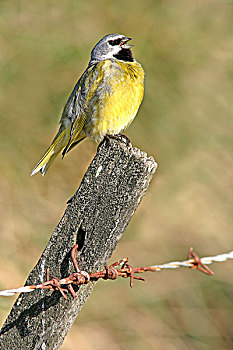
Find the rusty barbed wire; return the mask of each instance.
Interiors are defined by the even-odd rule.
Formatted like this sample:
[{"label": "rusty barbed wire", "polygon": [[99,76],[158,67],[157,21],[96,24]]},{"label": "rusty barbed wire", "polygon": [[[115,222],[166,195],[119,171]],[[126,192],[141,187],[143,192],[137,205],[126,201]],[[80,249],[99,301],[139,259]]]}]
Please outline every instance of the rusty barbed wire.
[{"label": "rusty barbed wire", "polygon": [[75,299],[77,295],[72,285],[80,285],[89,283],[93,281],[96,281],[101,278],[105,280],[109,279],[114,280],[119,277],[130,278],[130,286],[133,287],[133,280],[135,279],[144,281],[144,278],[135,275],[135,273],[141,273],[149,271],[154,272],[162,271],[164,269],[176,269],[182,267],[187,267],[193,269],[197,269],[209,275],[213,275],[214,273],[207,265],[208,265],[214,262],[223,262],[229,259],[233,259],[233,251],[215,256],[201,258],[193,252],[193,248],[190,248],[188,260],[182,261],[171,262],[159,265],[155,265],[147,267],[133,267],[128,264],[128,258],[124,258],[116,262],[109,266],[108,265],[101,271],[93,273],[89,273],[85,271],[80,271],[75,255],[78,245],[77,243],[72,249],[71,256],[76,271],[67,277],[60,279],[55,276],[49,277],[49,269],[47,269],[47,280],[43,283],[36,285],[26,286],[13,289],[0,291],[0,296],[11,296],[17,293],[26,293],[31,292],[37,289],[42,289],[52,291],[58,290],[67,300],[67,293],[70,293]]}]

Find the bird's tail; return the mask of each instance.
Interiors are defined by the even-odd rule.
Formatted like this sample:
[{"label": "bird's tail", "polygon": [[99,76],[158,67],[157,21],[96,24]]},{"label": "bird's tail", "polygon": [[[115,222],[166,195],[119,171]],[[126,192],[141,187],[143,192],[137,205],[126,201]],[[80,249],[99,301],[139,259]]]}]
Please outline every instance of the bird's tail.
[{"label": "bird's tail", "polygon": [[47,171],[50,166],[62,149],[66,146],[68,141],[67,134],[69,134],[65,128],[64,129],[60,129],[58,133],[54,139],[51,145],[45,153],[41,159],[32,171],[31,176],[35,175],[36,173],[40,171],[43,176],[45,175]]}]

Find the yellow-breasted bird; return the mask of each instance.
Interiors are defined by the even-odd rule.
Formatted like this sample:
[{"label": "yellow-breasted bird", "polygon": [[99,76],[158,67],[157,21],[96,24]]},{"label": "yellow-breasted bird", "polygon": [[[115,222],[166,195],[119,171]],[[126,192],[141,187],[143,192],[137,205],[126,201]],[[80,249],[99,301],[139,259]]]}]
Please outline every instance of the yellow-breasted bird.
[{"label": "yellow-breasted bird", "polygon": [[122,131],[128,127],[134,118],[143,99],[144,85],[144,72],[141,66],[133,57],[131,49],[132,45],[127,44],[130,38],[120,34],[109,34],[100,40],[93,49],[91,53],[91,58],[87,68],[78,81],[73,90],[64,108],[60,122],[60,128],[51,145],[30,174],[33,175],[40,171],[42,175],[45,175],[48,169],[59,153],[63,150],[62,154],[63,156],[76,145],[87,136],[98,142],[102,140],[106,135],[118,135]]}]

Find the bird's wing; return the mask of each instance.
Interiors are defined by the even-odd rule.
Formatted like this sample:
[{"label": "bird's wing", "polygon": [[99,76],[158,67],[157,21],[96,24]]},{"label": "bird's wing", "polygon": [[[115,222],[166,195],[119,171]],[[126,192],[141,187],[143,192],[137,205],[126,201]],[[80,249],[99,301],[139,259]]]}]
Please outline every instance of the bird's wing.
[{"label": "bird's wing", "polygon": [[60,121],[61,125],[66,125],[67,121],[71,122],[70,138],[68,143],[63,151],[63,156],[69,151],[72,146],[72,144],[77,143],[81,139],[85,137],[82,132],[81,136],[80,134],[85,124],[86,120],[85,105],[86,107],[86,98],[87,82],[89,79],[91,73],[95,66],[89,66],[82,75],[76,84],[64,108]]},{"label": "bird's wing", "polygon": [[[64,109],[62,117],[60,122],[65,124],[67,117],[71,121],[71,125],[70,138],[68,143],[64,151],[63,150],[63,155],[69,151],[75,143],[76,144],[81,139],[85,137],[85,134],[81,131],[85,125],[87,117],[87,114],[90,114],[90,106],[94,103],[90,103],[92,102],[94,97],[98,100],[100,97],[98,93],[98,90],[102,91],[103,87],[104,78],[108,72],[108,69],[111,64],[110,60],[105,60],[91,65],[90,64],[79,80],[70,96]],[[97,101],[95,101],[96,105]]]}]

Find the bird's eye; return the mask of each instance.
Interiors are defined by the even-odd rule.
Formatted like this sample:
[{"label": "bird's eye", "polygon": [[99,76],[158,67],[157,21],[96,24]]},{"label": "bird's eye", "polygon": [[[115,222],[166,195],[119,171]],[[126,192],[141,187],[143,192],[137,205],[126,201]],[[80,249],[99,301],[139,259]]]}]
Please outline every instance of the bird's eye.
[{"label": "bird's eye", "polygon": [[122,39],[119,38],[114,40],[109,40],[109,44],[112,46],[119,45],[120,44]]}]

